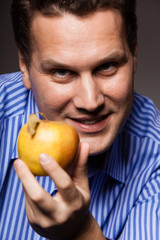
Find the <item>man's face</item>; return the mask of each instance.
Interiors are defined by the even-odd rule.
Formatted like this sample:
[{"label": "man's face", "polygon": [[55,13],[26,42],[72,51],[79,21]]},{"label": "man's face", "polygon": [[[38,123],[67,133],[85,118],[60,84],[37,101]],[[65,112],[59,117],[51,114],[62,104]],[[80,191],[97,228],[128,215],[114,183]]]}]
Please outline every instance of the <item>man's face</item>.
[{"label": "man's face", "polygon": [[64,121],[73,126],[78,131],[81,141],[85,141],[89,143],[90,147],[90,153],[97,153],[102,151],[110,146],[124,123],[131,109],[133,98],[133,77],[136,67],[136,59],[131,53],[128,47],[122,18],[118,11],[114,10],[103,10],[80,18],[70,14],[65,14],[61,16],[48,17],[41,15],[36,15],[32,23],[33,50],[30,69],[27,70],[24,61],[20,60],[20,64],[21,70],[25,72],[23,78],[24,84],[28,89],[32,88],[39,110],[44,113],[49,120]]}]

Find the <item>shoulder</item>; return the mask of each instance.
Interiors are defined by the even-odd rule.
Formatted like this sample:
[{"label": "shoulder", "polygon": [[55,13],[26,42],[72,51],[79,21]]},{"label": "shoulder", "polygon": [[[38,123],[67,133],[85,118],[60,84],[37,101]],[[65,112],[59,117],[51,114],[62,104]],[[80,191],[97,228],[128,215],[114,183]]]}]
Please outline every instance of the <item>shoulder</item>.
[{"label": "shoulder", "polygon": [[26,99],[28,94],[28,90],[25,87],[22,80],[22,76],[20,72],[15,72],[17,73],[13,73],[0,75],[0,120],[10,117],[14,115],[21,114],[26,103]]},{"label": "shoulder", "polygon": [[14,83],[21,82],[22,80],[22,76],[21,72],[16,72],[12,73],[2,74],[0,76],[0,89],[4,86],[11,85],[16,84]]},{"label": "shoulder", "polygon": [[147,137],[152,138],[152,140],[160,142],[160,112],[155,105],[152,100],[147,97],[141,95],[135,92],[134,96],[134,100],[132,110],[128,119],[125,126],[125,129],[132,134],[138,137]]}]

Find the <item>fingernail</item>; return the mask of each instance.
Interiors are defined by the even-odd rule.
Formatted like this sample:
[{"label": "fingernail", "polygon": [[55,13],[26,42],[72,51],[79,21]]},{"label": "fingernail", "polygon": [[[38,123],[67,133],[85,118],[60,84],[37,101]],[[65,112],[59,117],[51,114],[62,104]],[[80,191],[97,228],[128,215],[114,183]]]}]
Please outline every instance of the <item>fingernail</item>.
[{"label": "fingernail", "polygon": [[22,161],[18,159],[14,161],[14,168],[17,169],[21,167],[22,163]]},{"label": "fingernail", "polygon": [[47,154],[43,153],[39,156],[39,159],[42,164],[45,163],[49,162],[49,156]]}]

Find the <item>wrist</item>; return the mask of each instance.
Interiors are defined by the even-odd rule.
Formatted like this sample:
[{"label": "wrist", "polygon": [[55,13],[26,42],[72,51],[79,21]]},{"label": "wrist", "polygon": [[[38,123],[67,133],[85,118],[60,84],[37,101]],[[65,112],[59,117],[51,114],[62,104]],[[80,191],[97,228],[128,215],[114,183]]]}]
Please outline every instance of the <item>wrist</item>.
[{"label": "wrist", "polygon": [[97,240],[106,240],[106,239],[103,234],[98,224],[95,219],[89,211],[89,213],[87,218],[84,223],[83,221],[83,225],[82,230],[80,225],[79,227],[81,230],[80,230],[79,235],[76,235],[78,236],[73,239],[75,240],[94,240],[92,239]]}]

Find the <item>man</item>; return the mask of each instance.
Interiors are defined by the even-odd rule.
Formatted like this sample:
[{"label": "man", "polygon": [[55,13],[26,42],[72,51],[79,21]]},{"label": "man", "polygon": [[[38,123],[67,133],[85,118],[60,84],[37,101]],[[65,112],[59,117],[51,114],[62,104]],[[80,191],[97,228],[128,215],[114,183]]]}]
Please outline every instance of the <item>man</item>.
[{"label": "man", "polygon": [[[160,207],[160,113],[149,99],[134,92],[134,74],[136,70],[137,47],[135,5],[135,1],[118,0],[112,1],[107,0],[95,1],[65,1],[13,0],[12,15],[15,37],[19,51],[19,62],[21,73],[16,73],[3,75],[0,80],[1,92],[0,126],[1,136],[1,168],[0,179],[1,189],[0,202],[1,206],[0,221],[0,239],[53,239],[64,240],[74,239],[93,240],[113,239],[134,240],[159,239]],[[78,158],[75,165],[73,175],[69,176],[51,157],[43,153],[40,157],[40,163],[50,177],[35,177],[18,157],[17,148],[17,137],[20,129],[28,119],[29,114],[40,111],[44,113],[49,120],[62,120],[72,125],[78,132],[81,142]]]}]

